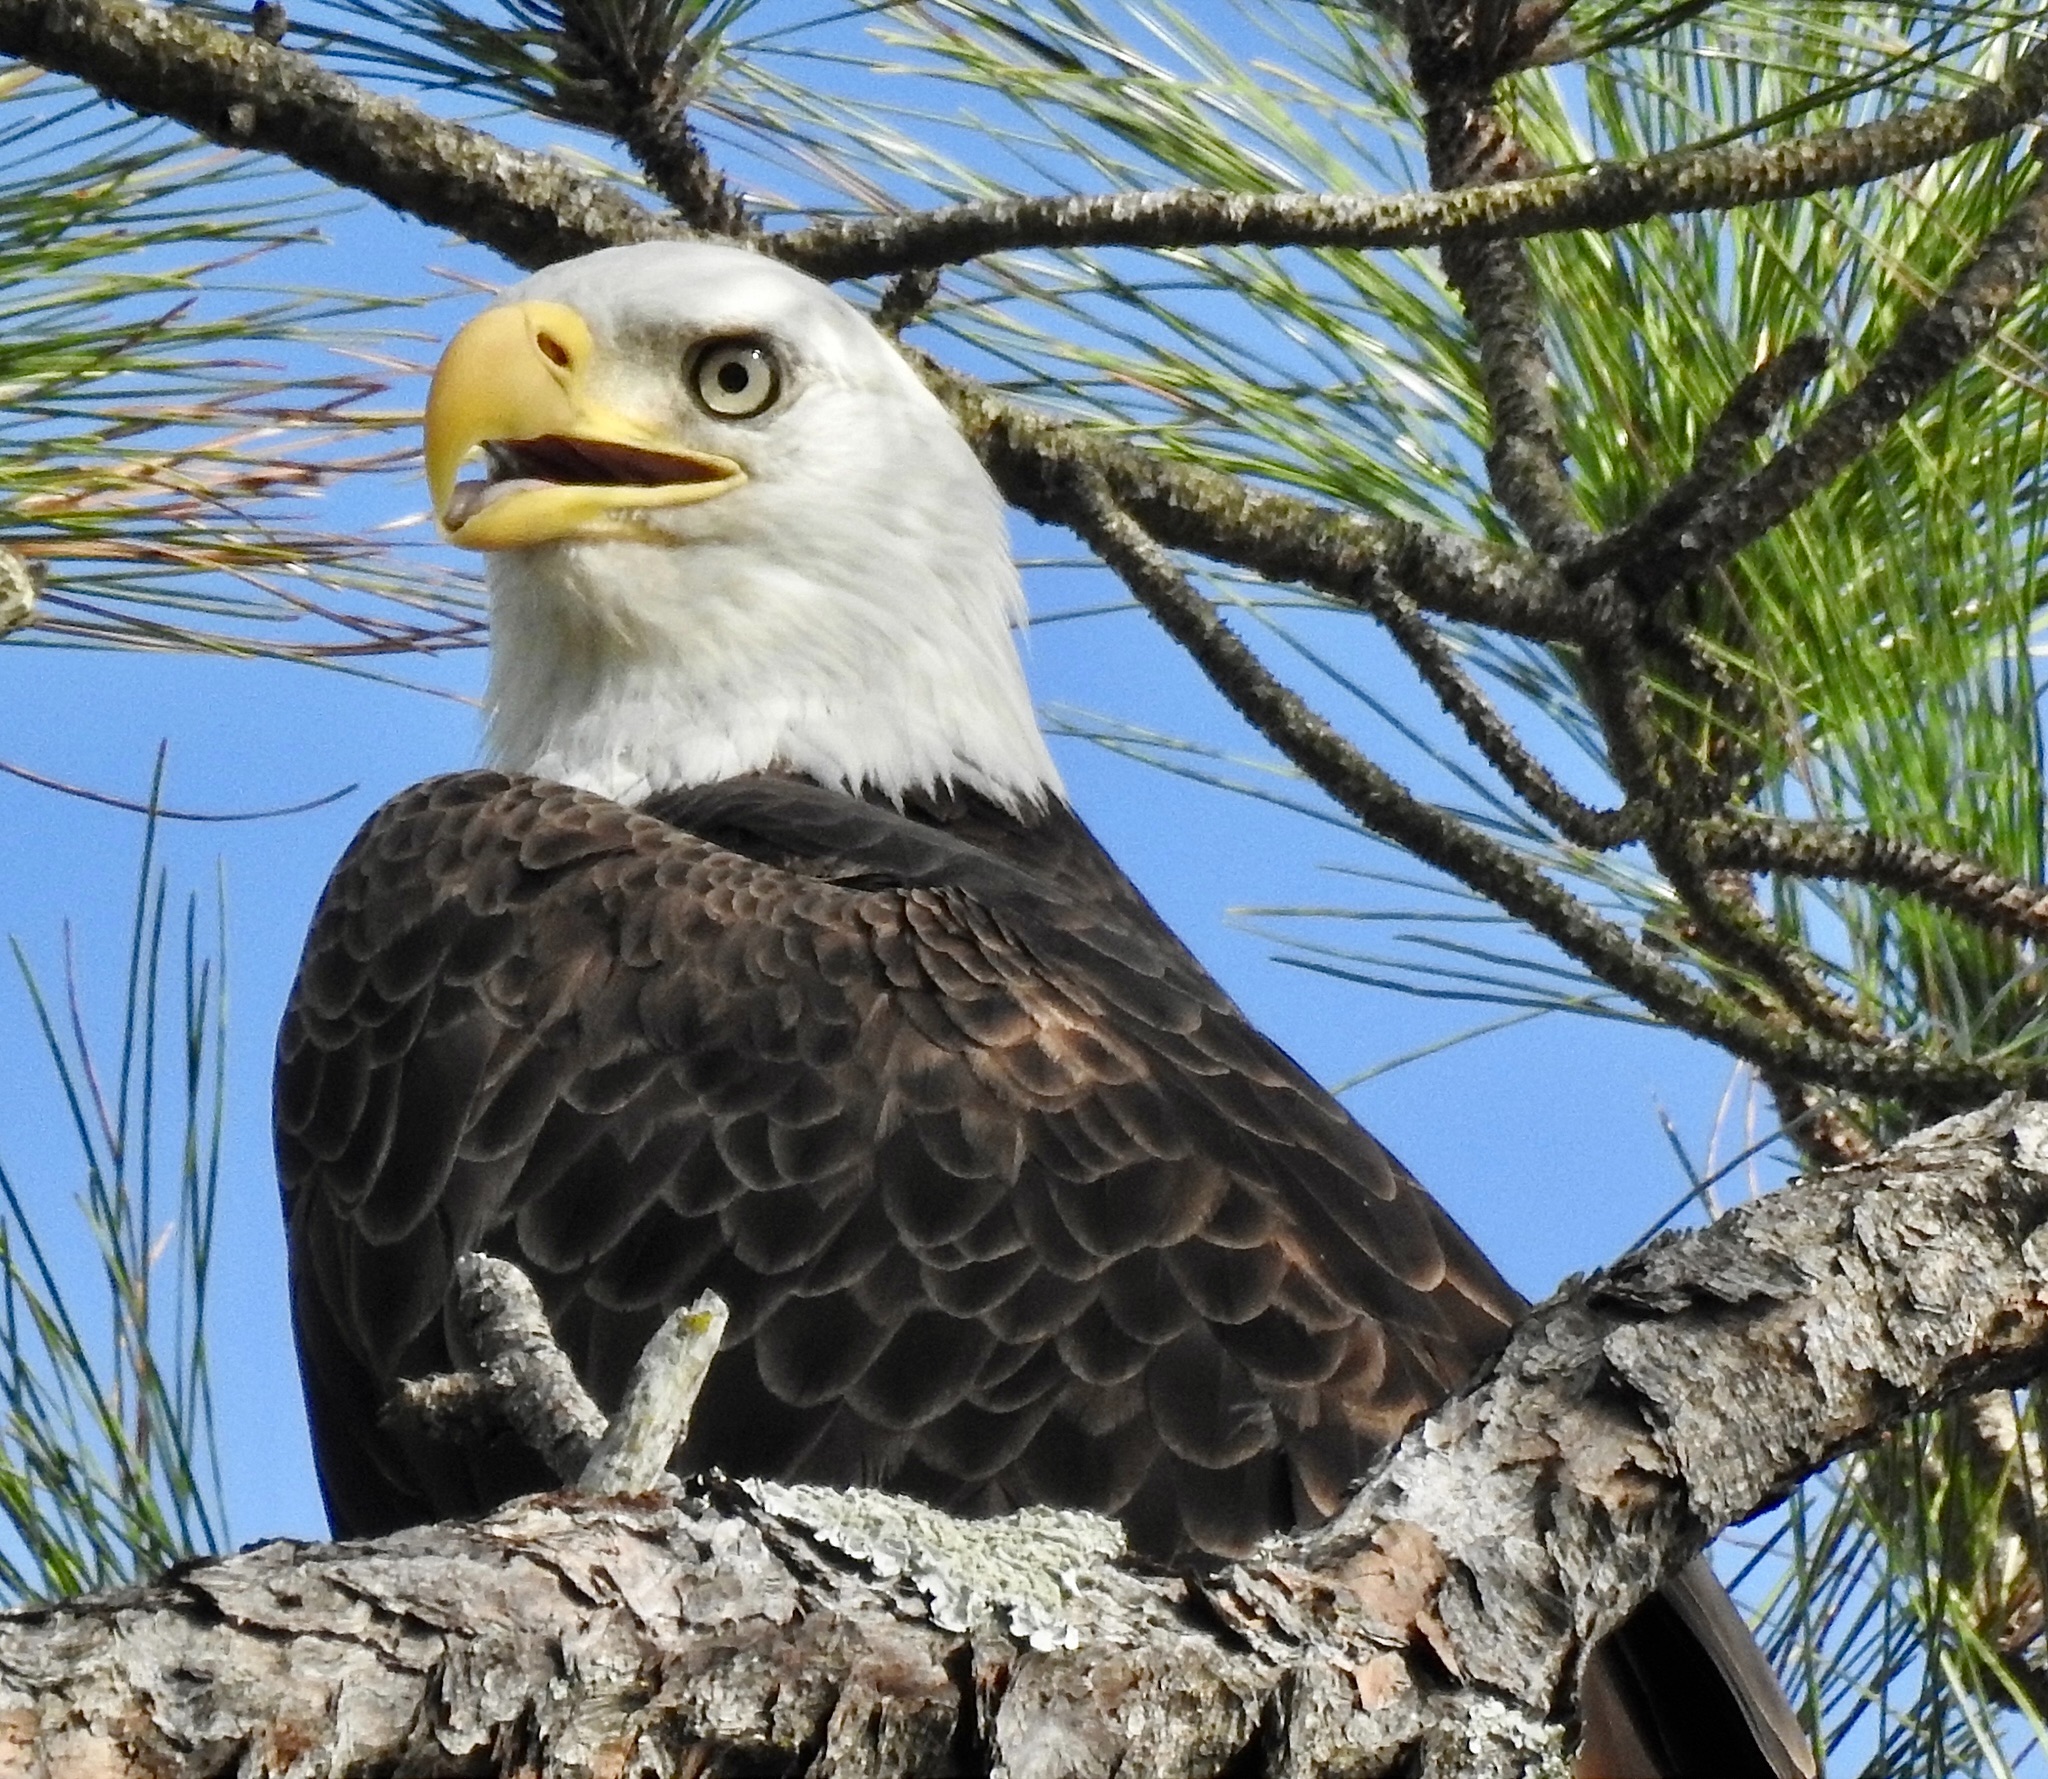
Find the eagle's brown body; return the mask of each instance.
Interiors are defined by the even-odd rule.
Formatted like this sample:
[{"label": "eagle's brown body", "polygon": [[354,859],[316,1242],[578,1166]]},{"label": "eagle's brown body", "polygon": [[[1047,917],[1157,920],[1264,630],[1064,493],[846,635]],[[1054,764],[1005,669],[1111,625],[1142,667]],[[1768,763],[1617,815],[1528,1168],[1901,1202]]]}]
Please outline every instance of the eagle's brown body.
[{"label": "eagle's brown body", "polygon": [[[662,1315],[709,1286],[733,1314],[680,1463],[746,1474],[894,1488],[968,1514],[1050,1502],[1118,1515],[1138,1548],[1159,1556],[1241,1553],[1267,1533],[1327,1516],[1377,1451],[1495,1352],[1522,1302],[1408,1173],[1239,1013],[1060,803],[1021,821],[975,797],[913,799],[903,811],[769,774],[657,797],[637,809],[530,779],[478,772],[430,781],[379,811],[338,868],[314,925],[281,1042],[278,1115],[299,1335],[324,1487],[337,1530],[355,1535],[482,1508],[546,1480],[511,1444],[459,1454],[379,1429],[395,1380],[448,1367],[442,1308],[453,1258],[468,1247],[503,1253],[529,1270],[584,1381],[606,1404]],[[1726,1600],[1697,1566],[1617,1637],[1589,1685],[1587,1774],[1763,1779],[1798,1771],[1797,1732]]]}]

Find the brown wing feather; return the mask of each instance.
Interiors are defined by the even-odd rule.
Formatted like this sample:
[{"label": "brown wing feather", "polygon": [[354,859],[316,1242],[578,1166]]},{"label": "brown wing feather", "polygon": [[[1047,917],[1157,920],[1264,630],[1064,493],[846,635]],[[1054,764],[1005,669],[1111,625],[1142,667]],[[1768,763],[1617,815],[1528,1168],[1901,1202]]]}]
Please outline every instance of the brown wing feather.
[{"label": "brown wing feather", "polygon": [[660,1316],[709,1286],[733,1315],[680,1462],[789,1479],[891,1485],[967,1513],[1049,1502],[1118,1514],[1139,1549],[1239,1554],[1272,1530],[1328,1515],[1377,1450],[1496,1350],[1521,1300],[1387,1152],[1247,1023],[1063,808],[1026,829],[969,800],[898,813],[799,782],[758,778],[665,798],[639,812],[557,786],[474,772],[417,786],[373,817],[338,868],[315,921],[279,1048],[278,1133],[307,1393],[330,1514],[346,1534],[478,1510],[547,1480],[510,1442],[468,1454],[420,1445],[375,1425],[395,1380],[450,1365],[441,1312],[453,1256],[472,1247],[507,1254],[536,1278],[559,1336],[599,1403],[609,1405]]}]

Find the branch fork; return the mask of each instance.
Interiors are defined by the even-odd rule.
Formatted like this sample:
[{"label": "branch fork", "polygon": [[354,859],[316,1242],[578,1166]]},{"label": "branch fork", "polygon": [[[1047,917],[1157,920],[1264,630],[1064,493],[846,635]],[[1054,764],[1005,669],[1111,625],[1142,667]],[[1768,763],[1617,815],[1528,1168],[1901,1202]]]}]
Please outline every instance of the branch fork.
[{"label": "branch fork", "polygon": [[449,1309],[475,1360],[468,1369],[404,1383],[385,1415],[443,1441],[459,1443],[508,1428],[546,1462],[567,1489],[589,1495],[632,1495],[656,1488],[667,1473],[727,1324],[727,1307],[709,1291],[665,1319],[636,1362],[617,1412],[608,1419],[587,1394],[552,1335],[534,1285],[517,1266],[496,1257],[470,1252],[457,1258],[449,1293]]}]

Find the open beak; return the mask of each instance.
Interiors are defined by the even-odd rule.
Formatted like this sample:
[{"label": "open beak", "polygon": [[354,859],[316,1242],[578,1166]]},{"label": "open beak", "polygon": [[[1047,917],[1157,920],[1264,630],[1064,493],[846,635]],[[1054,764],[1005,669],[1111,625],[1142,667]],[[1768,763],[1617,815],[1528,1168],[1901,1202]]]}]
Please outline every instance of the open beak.
[{"label": "open beak", "polygon": [[[436,368],[425,409],[425,461],[435,515],[444,535],[459,545],[489,552],[567,539],[648,537],[650,531],[637,517],[649,509],[699,503],[745,483],[745,471],[730,459],[681,448],[642,422],[593,402],[586,393],[597,350],[586,322],[565,304],[533,301],[495,307],[474,318],[454,337]],[[481,479],[458,480],[465,463],[481,453]]]}]

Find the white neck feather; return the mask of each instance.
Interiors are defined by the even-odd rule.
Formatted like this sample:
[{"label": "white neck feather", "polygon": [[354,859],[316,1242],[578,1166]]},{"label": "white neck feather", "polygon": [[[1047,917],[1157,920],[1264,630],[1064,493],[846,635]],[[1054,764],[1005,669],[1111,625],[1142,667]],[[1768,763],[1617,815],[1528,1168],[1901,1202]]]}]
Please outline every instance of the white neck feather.
[{"label": "white neck feather", "polygon": [[767,769],[794,769],[823,782],[890,796],[950,783],[979,790],[1014,810],[1061,796],[1060,780],[1035,719],[1010,627],[1022,600],[1007,550],[930,555],[899,535],[883,559],[826,565],[814,554],[784,563],[763,552],[759,538],[670,549],[632,543],[580,543],[507,553],[492,558],[493,633],[486,750],[495,765],[585,787],[623,801]]}]

